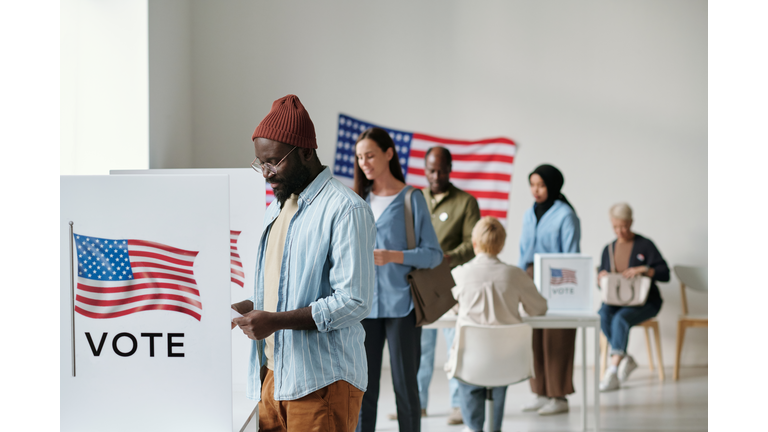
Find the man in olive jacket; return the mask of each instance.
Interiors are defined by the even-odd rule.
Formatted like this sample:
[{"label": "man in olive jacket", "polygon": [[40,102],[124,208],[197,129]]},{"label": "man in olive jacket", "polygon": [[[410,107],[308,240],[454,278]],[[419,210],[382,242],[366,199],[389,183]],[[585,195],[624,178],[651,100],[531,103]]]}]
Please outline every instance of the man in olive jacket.
[{"label": "man in olive jacket", "polygon": [[[450,175],[452,167],[451,153],[443,147],[433,147],[428,150],[425,157],[425,174],[430,186],[423,190],[431,215],[431,220],[444,254],[444,259],[449,260],[451,268],[464,264],[475,256],[471,240],[472,230],[480,218],[480,210],[476,199],[468,193],[453,186],[450,182]],[[433,372],[437,333],[436,329],[422,329],[420,368],[417,375],[422,412],[422,416],[426,416],[426,409],[428,401],[428,389]],[[458,382],[452,378],[449,383],[452,409],[448,419],[448,424],[462,424],[458,390]],[[449,350],[456,332],[454,328],[443,330]]]}]

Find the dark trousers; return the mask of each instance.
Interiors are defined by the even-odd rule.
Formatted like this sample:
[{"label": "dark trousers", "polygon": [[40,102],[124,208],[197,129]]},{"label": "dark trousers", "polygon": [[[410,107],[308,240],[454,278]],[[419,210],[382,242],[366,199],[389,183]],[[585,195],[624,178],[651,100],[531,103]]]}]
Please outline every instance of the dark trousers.
[{"label": "dark trousers", "polygon": [[421,327],[415,327],[415,313],[413,310],[408,316],[400,318],[389,318],[367,319],[361,321],[366,332],[365,347],[368,365],[368,387],[363,399],[356,432],[371,432],[375,431],[384,344],[386,340],[389,347],[391,370],[396,401],[399,431],[404,432],[419,432],[421,423],[420,406],[417,378],[421,353]]},{"label": "dark trousers", "polygon": [[575,348],[576,329],[533,329],[533,346],[535,378],[530,379],[531,390],[538,395],[551,398],[563,397],[574,392],[572,379]]}]

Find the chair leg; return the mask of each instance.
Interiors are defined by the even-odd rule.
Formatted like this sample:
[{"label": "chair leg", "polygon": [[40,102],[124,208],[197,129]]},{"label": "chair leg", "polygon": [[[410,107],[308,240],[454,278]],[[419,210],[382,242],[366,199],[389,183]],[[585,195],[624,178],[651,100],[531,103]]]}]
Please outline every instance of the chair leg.
[{"label": "chair leg", "polygon": [[493,432],[494,418],[494,402],[492,393],[493,389],[491,388],[486,388],[486,409],[485,428],[487,432]]},{"label": "chair leg", "polygon": [[680,321],[679,320],[678,325],[676,349],[676,356],[673,377],[675,381],[679,380],[679,374],[680,360],[683,343],[685,331],[685,327],[684,322]]},{"label": "chair leg", "polygon": [[643,327],[645,331],[646,340],[647,352],[648,354],[650,371],[653,372],[654,370],[654,365],[650,339],[650,332],[649,327],[645,326],[643,326]]},{"label": "chair leg", "polygon": [[665,381],[664,366],[662,356],[660,336],[660,331],[658,322],[654,322],[653,325],[654,334],[656,349],[657,356],[659,367],[659,375],[660,381]]},{"label": "chair leg", "polygon": [[600,377],[604,376],[607,365],[608,357],[608,343],[607,339],[605,335],[601,333],[600,338],[600,357],[601,361],[600,368]]}]

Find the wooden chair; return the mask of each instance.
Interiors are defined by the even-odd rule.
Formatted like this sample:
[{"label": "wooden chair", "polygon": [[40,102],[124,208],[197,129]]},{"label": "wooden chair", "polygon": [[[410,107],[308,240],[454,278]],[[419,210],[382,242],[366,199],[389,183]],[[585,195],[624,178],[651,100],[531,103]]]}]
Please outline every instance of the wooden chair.
[{"label": "wooden chair", "polygon": [[708,317],[706,314],[702,315],[690,315],[688,309],[686,291],[686,287],[699,292],[708,293],[708,267],[679,266],[674,266],[674,271],[681,284],[681,296],[682,314],[678,320],[676,355],[673,378],[676,382],[679,378],[680,359],[686,328],[708,327]]},{"label": "wooden chair", "polygon": [[[654,317],[639,324],[633,327],[642,327],[645,329],[646,341],[649,363],[650,371],[654,372],[654,362],[652,352],[650,337],[650,330],[653,330],[656,348],[658,364],[659,364],[658,371],[660,381],[664,381],[665,377],[662,355],[660,336],[659,324],[658,320]],[[600,377],[604,376],[608,360],[608,342],[606,336],[601,333],[600,340],[600,353],[601,360]]]}]

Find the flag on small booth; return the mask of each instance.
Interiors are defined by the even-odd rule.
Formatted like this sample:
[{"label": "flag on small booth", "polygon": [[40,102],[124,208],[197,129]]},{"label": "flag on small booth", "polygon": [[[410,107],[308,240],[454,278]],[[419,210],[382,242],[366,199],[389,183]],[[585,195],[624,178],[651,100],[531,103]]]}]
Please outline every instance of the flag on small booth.
[{"label": "flag on small booth", "polygon": [[550,268],[551,272],[550,277],[550,284],[554,285],[567,284],[577,284],[576,275],[576,271],[569,269],[561,268],[563,269]]},{"label": "flag on small booth", "polygon": [[99,319],[115,318],[147,310],[164,310],[184,313],[201,321],[202,305],[193,270],[194,261],[198,252],[185,250],[150,241],[126,239],[107,239],[74,234],[78,264],[77,271],[77,289],[75,301],[75,311],[83,316]]}]

